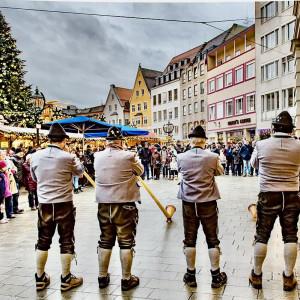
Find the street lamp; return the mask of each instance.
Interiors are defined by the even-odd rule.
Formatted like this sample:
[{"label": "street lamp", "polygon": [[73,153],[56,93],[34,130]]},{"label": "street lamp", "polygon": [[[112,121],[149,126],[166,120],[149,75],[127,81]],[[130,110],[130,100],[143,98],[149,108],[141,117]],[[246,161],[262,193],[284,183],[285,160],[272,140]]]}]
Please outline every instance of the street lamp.
[{"label": "street lamp", "polygon": [[174,125],[172,122],[171,124],[169,120],[168,123],[163,125],[163,130],[168,136],[170,139],[172,136],[172,134],[174,130]]},{"label": "street lamp", "polygon": [[32,98],[34,106],[33,104],[31,115],[33,116],[35,127],[36,125],[36,145],[39,146],[39,130],[41,129],[40,118],[45,108],[46,102],[45,98],[43,93],[38,90],[38,87],[36,87],[35,93]]}]

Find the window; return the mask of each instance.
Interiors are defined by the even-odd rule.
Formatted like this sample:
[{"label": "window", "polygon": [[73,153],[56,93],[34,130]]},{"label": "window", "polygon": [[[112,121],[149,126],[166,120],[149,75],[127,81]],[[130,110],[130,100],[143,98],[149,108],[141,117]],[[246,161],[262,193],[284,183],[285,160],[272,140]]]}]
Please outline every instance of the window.
[{"label": "window", "polygon": [[204,64],[200,64],[200,75],[204,75]]},{"label": "window", "polygon": [[201,100],[200,103],[200,111],[203,112],[204,112],[205,108],[204,105],[204,100]]},{"label": "window", "polygon": [[117,104],[114,105],[115,111],[117,110]]},{"label": "window", "polygon": [[168,100],[169,102],[172,101],[172,90],[168,91]]},{"label": "window", "polygon": [[261,67],[262,77],[262,81],[265,81],[273,79],[277,77],[278,77],[278,60],[273,62],[272,62]]},{"label": "window", "polygon": [[198,94],[198,85],[196,85],[198,84],[194,85],[194,96],[197,96]]},{"label": "window", "polygon": [[283,11],[292,6],[294,2],[295,1],[281,1],[282,5],[282,11]]},{"label": "window", "polygon": [[198,66],[194,67],[194,78],[195,80],[198,76],[198,67],[196,67]]},{"label": "window", "polygon": [[279,108],[279,92],[277,91],[278,92],[274,92],[267,94],[263,95],[262,98],[262,110],[265,111],[271,111],[278,110]]},{"label": "window", "polygon": [[175,107],[174,110],[174,117],[175,119],[178,118],[178,107]]},{"label": "window", "polygon": [[146,109],[147,111],[147,102],[144,102],[143,106],[145,111]]},{"label": "window", "polygon": [[174,130],[175,134],[178,134],[178,126],[174,126]]},{"label": "window", "polygon": [[141,104],[137,104],[137,111],[141,111]]},{"label": "window", "polygon": [[158,105],[161,105],[161,94],[158,94]]},{"label": "window", "polygon": [[144,116],[143,123],[146,124],[148,123],[147,120],[148,122],[147,117],[148,116]]},{"label": "window", "polygon": [[141,92],[142,95],[144,95],[144,89],[142,89]]},{"label": "window", "polygon": [[162,112],[160,111],[158,111],[158,122],[161,122],[162,120]]},{"label": "window", "polygon": [[170,109],[169,114],[169,118],[171,121],[172,117],[172,111]]},{"label": "window", "polygon": [[189,115],[192,114],[192,106],[190,103],[188,106],[188,113]]},{"label": "window", "polygon": [[246,98],[246,111],[247,113],[252,112],[256,111],[255,110],[255,94],[250,94],[252,95],[247,95]]},{"label": "window", "polygon": [[200,82],[200,94],[204,94],[204,82]]},{"label": "window", "polygon": [[156,95],[154,95],[153,98],[153,104],[155,107],[156,103]]},{"label": "window", "polygon": [[157,112],[154,112],[153,114],[153,118],[154,122],[157,122]]},{"label": "window", "polygon": [[140,86],[141,85],[141,81],[138,81],[138,85]]},{"label": "window", "polygon": [[235,99],[235,109],[236,115],[243,114],[243,97],[239,97]]},{"label": "window", "polygon": [[293,107],[294,105],[294,88],[290,88],[282,90],[282,94],[283,106],[282,108],[284,109],[289,107]]},{"label": "window", "polygon": [[162,135],[162,128],[159,128],[158,131],[159,135]]},{"label": "window", "polygon": [[209,89],[209,93],[211,93],[215,91],[215,81],[216,80],[212,79],[208,81]]},{"label": "window", "polygon": [[188,81],[191,81],[192,79],[192,70],[189,70],[188,73]]},{"label": "window", "polygon": [[273,31],[266,35],[261,38],[261,43],[262,47],[261,48],[261,52],[265,52],[269,50],[278,46],[278,36],[279,30],[277,29],[274,31]]},{"label": "window", "polygon": [[198,113],[199,106],[198,102],[194,102],[194,113]]},{"label": "window", "polygon": [[188,98],[191,98],[192,96],[192,88],[190,87],[188,87]]},{"label": "window", "polygon": [[187,99],[186,98],[186,89],[183,89],[183,100]]},{"label": "window", "polygon": [[235,69],[235,83],[239,83],[243,81],[243,67],[238,67],[240,68]]},{"label": "window", "polygon": [[285,75],[291,73],[295,72],[294,71],[294,57],[293,55],[289,55],[289,56],[282,58],[282,74]]},{"label": "window", "polygon": [[218,90],[223,89],[223,82],[224,84],[223,79],[223,75],[222,75],[218,77],[217,76],[216,83],[216,90]]},{"label": "window", "polygon": [[135,112],[135,105],[132,105],[132,112]]},{"label": "window", "polygon": [[139,94],[139,91],[136,91],[136,95],[138,98]]},{"label": "window", "polygon": [[174,89],[174,101],[177,100],[178,100],[178,90],[176,89]]},{"label": "window", "polygon": [[163,120],[167,120],[167,110],[163,110]]},{"label": "window", "polygon": [[233,101],[231,100],[227,100],[225,103],[225,111],[226,117],[229,117],[233,115]]},{"label": "window", "polygon": [[218,102],[217,105],[216,115],[216,119],[220,119],[224,117],[223,112],[223,102]]},{"label": "window", "polygon": [[232,71],[231,71],[227,73],[225,73],[225,87],[231,86],[232,84]]},{"label": "window", "polygon": [[215,120],[215,105],[210,105],[209,108],[209,120]]},{"label": "window", "polygon": [[294,31],[295,21],[293,21],[283,26],[282,27],[282,43],[286,43],[286,42],[291,40],[293,37]]},{"label": "window", "polygon": [[112,100],[114,100],[114,94],[111,95]]},{"label": "window", "polygon": [[186,106],[184,104],[183,109],[183,116],[186,116]]},{"label": "window", "polygon": [[167,94],[168,93],[164,92],[163,91],[162,96],[163,103],[166,103],[167,101]]},{"label": "window", "polygon": [[254,77],[255,75],[255,62],[251,62],[251,63],[246,64],[246,79],[249,79]]},{"label": "window", "polygon": [[111,113],[112,109],[112,106],[110,104],[109,106],[109,110]]},{"label": "window", "polygon": [[185,71],[182,75],[182,83],[185,83],[186,81],[186,75]]},{"label": "window", "polygon": [[261,16],[262,18],[261,23],[263,23],[267,21],[269,19],[277,15],[278,11],[278,2],[274,1],[273,1],[269,3],[268,4],[261,8]]}]

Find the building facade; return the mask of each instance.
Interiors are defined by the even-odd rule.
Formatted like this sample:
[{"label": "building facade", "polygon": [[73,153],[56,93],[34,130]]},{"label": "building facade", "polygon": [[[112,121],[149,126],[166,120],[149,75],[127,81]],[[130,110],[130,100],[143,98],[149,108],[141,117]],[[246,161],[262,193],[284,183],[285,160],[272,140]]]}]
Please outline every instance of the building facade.
[{"label": "building facade", "polygon": [[292,41],[292,51],[295,58],[295,77],[296,81],[295,100],[295,118],[296,132],[295,132],[298,137],[300,136],[300,2],[295,0],[294,5],[293,13],[296,18],[295,28],[294,33],[294,38]]},{"label": "building facade", "polygon": [[293,7],[294,1],[273,1],[269,2],[255,2],[255,17],[257,18],[255,23],[256,31],[256,43],[258,44],[256,52],[256,102],[258,135],[262,136],[270,134],[271,130],[271,123],[278,113],[284,110],[288,110],[294,118],[296,114],[294,93],[296,84],[294,61],[294,56],[291,50],[291,40],[293,39],[295,20],[295,16],[293,16]]},{"label": "building facade", "polygon": [[130,100],[130,124],[137,127],[146,129],[151,131],[152,127],[152,120],[151,97],[151,89],[155,86],[156,78],[162,74],[162,72],[154,70],[144,68],[139,64],[135,81]]},{"label": "building facade", "polygon": [[132,90],[126,88],[118,87],[112,84],[109,91],[104,108],[103,114],[104,114],[105,121],[111,124],[129,125],[130,121],[130,106],[129,102],[132,92]]},{"label": "building facade", "polygon": [[210,142],[227,142],[253,138],[255,134],[256,128],[255,95],[255,26],[253,25],[226,39],[226,41],[207,53],[207,113],[208,117],[207,128],[207,132]]},{"label": "building facade", "polygon": [[173,123],[173,131],[172,135],[175,140],[183,140],[182,121],[182,108],[183,98],[187,95],[182,93],[181,77],[186,68],[194,59],[196,54],[198,53],[202,46],[199,46],[173,57],[165,69],[162,75],[156,79],[156,85],[152,88],[151,93],[152,102],[153,122],[152,129],[159,136],[165,136],[169,134],[164,131],[164,125],[168,123]]}]

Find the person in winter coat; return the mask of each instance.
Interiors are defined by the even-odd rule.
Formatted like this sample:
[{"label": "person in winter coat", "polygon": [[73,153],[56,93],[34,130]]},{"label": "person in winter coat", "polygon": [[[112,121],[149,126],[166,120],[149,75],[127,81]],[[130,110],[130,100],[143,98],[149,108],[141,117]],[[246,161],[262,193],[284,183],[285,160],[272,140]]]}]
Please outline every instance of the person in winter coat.
[{"label": "person in winter coat", "polygon": [[3,171],[6,166],[5,162],[2,159],[0,162],[0,224],[4,224],[9,222],[8,221],[4,216],[5,204],[4,206],[6,188],[6,184],[7,184],[5,175]]},{"label": "person in winter coat", "polygon": [[163,146],[160,155],[161,153],[161,159],[163,175],[163,178],[167,178],[168,176],[168,151],[166,146]]},{"label": "person in winter coat", "polygon": [[28,154],[26,157],[26,161],[23,165],[23,184],[26,189],[28,192],[28,200],[29,206],[31,209],[32,210],[36,210],[38,206],[37,186],[37,184],[33,179],[31,175],[30,168],[31,158],[31,154]]},{"label": "person in winter coat", "polygon": [[233,157],[234,171],[233,175],[237,176],[241,176],[242,174],[242,161],[240,155],[239,156],[240,147],[237,145],[233,150],[232,155],[233,153]]},{"label": "person in winter coat", "polygon": [[226,157],[226,166],[225,175],[229,175],[229,170],[230,168],[233,176],[234,174],[234,170],[233,157],[233,153],[232,146],[229,144],[225,150],[224,153]]},{"label": "person in winter coat", "polygon": [[143,179],[145,179],[145,175],[148,181],[150,178],[150,172],[149,167],[150,169],[150,163],[152,154],[151,150],[150,150],[147,142],[144,142],[144,143],[143,147],[139,150],[138,154],[142,164],[144,168],[144,172],[141,177]]},{"label": "person in winter coat", "polygon": [[154,178],[155,180],[159,180],[160,176],[161,164],[162,164],[161,160],[161,156],[156,148],[152,154],[151,163],[151,164],[153,167]]},{"label": "person in winter coat", "polygon": [[249,177],[251,174],[250,161],[251,155],[251,151],[250,146],[248,141],[245,141],[241,148],[240,147],[239,154],[243,161],[243,175],[245,178],[248,174]]}]

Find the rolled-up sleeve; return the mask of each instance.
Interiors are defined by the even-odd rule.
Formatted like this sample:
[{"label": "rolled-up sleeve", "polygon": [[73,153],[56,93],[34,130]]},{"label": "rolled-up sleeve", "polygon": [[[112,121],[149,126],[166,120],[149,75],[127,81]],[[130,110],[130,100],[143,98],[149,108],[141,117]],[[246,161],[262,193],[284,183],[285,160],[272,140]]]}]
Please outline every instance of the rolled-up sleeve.
[{"label": "rolled-up sleeve", "polygon": [[137,156],[134,156],[133,159],[132,170],[133,168],[133,173],[138,176],[142,175],[144,171],[144,168]]},{"label": "rolled-up sleeve", "polygon": [[224,174],[224,169],[218,156],[217,160],[217,164],[215,172],[215,176],[219,176]]},{"label": "rolled-up sleeve", "polygon": [[255,147],[250,160],[250,163],[253,168],[258,169],[259,165],[258,154],[257,144],[256,147]]}]

